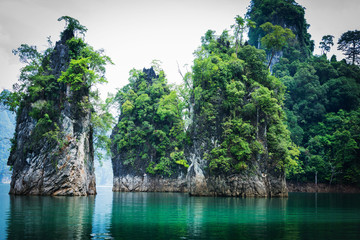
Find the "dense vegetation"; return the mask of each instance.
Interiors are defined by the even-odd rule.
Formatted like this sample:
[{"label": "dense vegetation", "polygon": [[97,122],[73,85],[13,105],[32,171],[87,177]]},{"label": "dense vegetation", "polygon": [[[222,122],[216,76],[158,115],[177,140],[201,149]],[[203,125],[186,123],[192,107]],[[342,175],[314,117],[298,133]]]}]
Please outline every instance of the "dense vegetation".
[{"label": "dense vegetation", "polygon": [[119,154],[121,163],[125,168],[132,169],[133,172],[140,174],[147,173],[153,175],[171,176],[176,175],[181,171],[186,171],[188,164],[184,155],[184,142],[185,138],[184,125],[182,118],[183,103],[179,98],[175,90],[171,90],[164,73],[161,69],[157,76],[152,68],[142,71],[136,70],[131,70],[129,81],[130,83],[124,87],[117,93],[116,98],[120,106],[121,113],[119,121],[113,133],[113,147],[115,154]]},{"label": "dense vegetation", "polygon": [[[246,17],[254,21],[259,26],[268,22],[273,23],[271,24],[289,28],[295,34],[296,38],[290,45],[290,46],[283,51],[283,55],[290,60],[309,57],[314,49],[314,43],[311,39],[311,35],[307,31],[308,25],[304,16],[306,10],[294,0],[252,0]],[[260,39],[266,35],[266,33],[262,28],[258,27],[249,29],[249,44],[261,48]]]},{"label": "dense vegetation", "polygon": [[266,65],[266,56],[265,51],[259,50],[252,46],[233,43],[228,31],[224,31],[220,36],[216,36],[214,31],[209,30],[202,39],[202,47],[195,52],[196,57],[194,61],[192,80],[193,80],[192,101],[194,105],[194,120],[190,128],[190,134],[195,142],[199,139],[205,139],[205,145],[200,147],[205,149],[204,157],[208,163],[209,171],[214,174],[223,174],[240,173],[247,170],[253,171],[257,166],[259,158],[267,158],[266,165],[261,171],[270,172],[276,169],[284,170],[286,166],[292,163],[292,157],[297,154],[290,140],[290,135],[284,122],[284,114],[282,107],[285,87],[278,79],[270,75]]},{"label": "dense vegetation", "polygon": [[[289,27],[293,30],[296,36],[296,42],[284,49],[283,58],[273,67],[273,73],[286,85],[285,108],[292,140],[298,145],[301,153],[299,158],[297,167],[289,169],[288,179],[305,182],[309,181],[313,182],[316,175],[319,182],[360,183],[360,154],[359,150],[360,138],[359,125],[360,69],[355,64],[357,60],[356,50],[359,39],[358,31],[350,31],[343,34],[339,41],[339,49],[343,50],[349,61],[337,61],[335,55],[329,61],[326,55],[334,44],[332,35],[327,35],[323,37],[320,47],[324,55],[314,57],[311,53],[313,49],[313,44],[307,31],[307,25],[304,15],[304,9],[293,0],[261,1],[253,0],[248,15],[251,20],[261,24],[265,21]],[[250,43],[257,44],[258,36],[262,34],[262,29],[249,30]]]},{"label": "dense vegetation", "polygon": [[313,181],[316,174],[320,182],[327,182],[360,183],[359,145],[360,141],[359,120],[360,70],[358,66],[348,64],[344,61],[337,62],[334,56],[330,62],[324,54],[323,56],[313,56],[304,62],[296,61],[291,63],[284,57],[274,68],[275,73],[287,86],[287,92],[285,104],[292,139],[300,147],[301,153],[299,160],[299,168],[292,172],[288,177],[300,181]]},{"label": "dense vegetation", "polygon": [[[87,112],[92,110],[92,126],[96,136],[99,136],[110,127],[111,114],[104,112],[100,112],[101,116],[95,110],[102,108],[102,105],[97,103],[98,97],[97,91],[91,88],[94,84],[106,82],[104,76],[105,70],[104,66],[111,61],[103,52],[94,50],[91,46],[84,42],[83,37],[87,29],[76,20],[67,16],[58,19],[66,21],[66,28],[61,34],[61,43],[66,45],[67,52],[61,53],[61,49],[55,50],[50,40],[49,46],[44,52],[39,52],[36,47],[23,44],[17,49],[12,51],[15,55],[19,55],[20,61],[26,64],[21,71],[19,83],[15,84],[13,92],[3,91],[0,96],[1,103],[9,109],[17,113],[17,121],[20,121],[21,116],[29,115],[37,123],[30,135],[30,139],[24,149],[22,150],[24,154],[31,152],[38,152],[46,142],[50,148],[57,147],[62,148],[67,145],[72,136],[65,136],[64,132],[59,127],[61,119],[60,112],[65,108],[66,102],[77,103],[76,108],[74,108],[73,116],[81,116]],[[15,151],[17,147],[16,143],[17,131],[12,141],[11,151]],[[62,62],[55,61],[52,57],[63,53]],[[63,67],[65,62],[66,69]]]}]

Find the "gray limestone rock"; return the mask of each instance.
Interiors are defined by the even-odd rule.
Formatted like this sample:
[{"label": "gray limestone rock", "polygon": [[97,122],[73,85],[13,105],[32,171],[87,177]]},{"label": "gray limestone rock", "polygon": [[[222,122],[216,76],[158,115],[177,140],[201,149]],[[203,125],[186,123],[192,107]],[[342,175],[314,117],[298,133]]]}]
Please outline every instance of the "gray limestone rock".
[{"label": "gray limestone rock", "polygon": [[187,185],[185,176],[180,176],[177,178],[156,177],[150,176],[146,173],[142,176],[130,174],[114,177],[113,184],[113,191],[118,192],[187,192]]}]

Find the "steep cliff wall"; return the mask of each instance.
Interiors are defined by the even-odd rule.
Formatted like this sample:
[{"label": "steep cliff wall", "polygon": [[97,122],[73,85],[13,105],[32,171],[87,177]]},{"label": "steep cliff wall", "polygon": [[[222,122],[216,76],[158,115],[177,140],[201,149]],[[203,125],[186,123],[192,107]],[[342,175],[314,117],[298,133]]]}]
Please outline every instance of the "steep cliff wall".
[{"label": "steep cliff wall", "polygon": [[8,161],[8,165],[12,166],[13,171],[11,181],[10,194],[29,195],[91,195],[96,194],[94,167],[93,131],[90,121],[91,117],[91,109],[85,106],[89,96],[89,87],[83,86],[76,91],[71,88],[71,84],[58,81],[59,77],[68,69],[71,60],[69,42],[75,36],[73,31],[65,30],[60,41],[57,42],[54,49],[42,59],[42,69],[46,69],[40,74],[38,69],[35,76],[27,80],[34,86],[38,87],[36,92],[29,88],[26,96],[20,105],[17,115],[16,131],[11,152]]},{"label": "steep cliff wall", "polygon": [[156,75],[153,69],[152,68],[141,71],[134,71],[130,79],[130,84],[124,87],[118,94],[118,98],[121,112],[118,124],[114,128],[111,135],[112,143],[112,161],[114,177],[113,186],[113,191],[170,192],[185,192],[187,186],[185,177],[187,164],[183,152],[183,141],[184,137],[183,124],[178,107],[179,101],[175,92],[170,90],[163,73]]}]

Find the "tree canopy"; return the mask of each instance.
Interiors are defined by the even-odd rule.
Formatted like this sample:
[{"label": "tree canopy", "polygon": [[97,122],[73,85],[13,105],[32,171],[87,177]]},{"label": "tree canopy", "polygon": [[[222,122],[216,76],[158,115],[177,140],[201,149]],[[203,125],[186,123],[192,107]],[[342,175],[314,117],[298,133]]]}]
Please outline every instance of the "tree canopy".
[{"label": "tree canopy", "polygon": [[303,62],[297,61],[292,62],[285,58],[281,59],[274,67],[274,72],[287,87],[287,92],[285,98],[285,109],[292,139],[299,147],[301,153],[298,160],[298,167],[288,172],[288,179],[304,182],[313,181],[316,173],[319,182],[336,183],[359,184],[359,153],[360,142],[357,137],[359,130],[357,126],[360,103],[360,70],[358,66],[348,64],[344,61],[327,60],[326,55],[310,57]]},{"label": "tree canopy", "polygon": [[[349,64],[345,60],[337,61],[334,55],[329,62],[326,55],[334,44],[334,37],[330,35],[324,35],[320,44],[322,56],[312,56],[313,44],[307,31],[308,25],[304,17],[304,8],[292,0],[253,0],[248,11],[248,17],[259,24],[270,22],[274,25],[286,26],[292,30],[296,37],[292,43],[283,49],[283,56],[272,68],[274,75],[280,79],[286,86],[285,101],[285,110],[287,118],[287,124],[291,133],[291,139],[298,145],[300,152],[299,158],[295,159],[297,163],[296,167],[288,168],[287,179],[306,182],[315,180],[313,175],[317,175],[320,182],[359,184],[359,162],[358,164],[360,142],[357,138],[358,130],[355,126],[357,121],[357,114],[359,110],[360,84],[360,68],[354,65],[359,63],[359,34],[357,30],[344,33],[338,41],[338,49],[343,51]],[[266,40],[265,29],[259,28],[249,30],[249,43],[259,47],[258,40],[262,38],[262,47],[266,48],[264,40],[271,42],[270,34]]]},{"label": "tree canopy", "polygon": [[339,40],[338,41],[338,50],[342,50],[347,59],[350,60],[353,65],[356,64],[360,64],[360,31],[356,30],[352,31],[348,31],[342,34]]},{"label": "tree canopy", "polygon": [[322,41],[320,43],[319,49],[320,47],[322,51],[322,54],[325,54],[330,51],[331,47],[332,46],[334,45],[333,38],[334,40],[334,36],[332,35],[326,35],[322,37]]}]

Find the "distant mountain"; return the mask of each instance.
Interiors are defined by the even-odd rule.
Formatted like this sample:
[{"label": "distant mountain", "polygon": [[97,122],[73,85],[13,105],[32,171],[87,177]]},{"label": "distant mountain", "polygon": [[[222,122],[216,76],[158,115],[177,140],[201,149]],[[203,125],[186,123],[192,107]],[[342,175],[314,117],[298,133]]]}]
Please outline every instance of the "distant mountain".
[{"label": "distant mountain", "polygon": [[10,168],[7,165],[7,160],[10,152],[11,144],[10,140],[13,136],[15,128],[15,114],[9,111],[5,110],[0,110],[0,182],[3,183],[10,182],[11,174]]},{"label": "distant mountain", "polygon": [[102,166],[99,162],[95,157],[94,163],[95,167],[96,183],[97,186],[112,186],[113,184],[113,172],[112,167],[111,160],[106,158],[102,160]]}]

